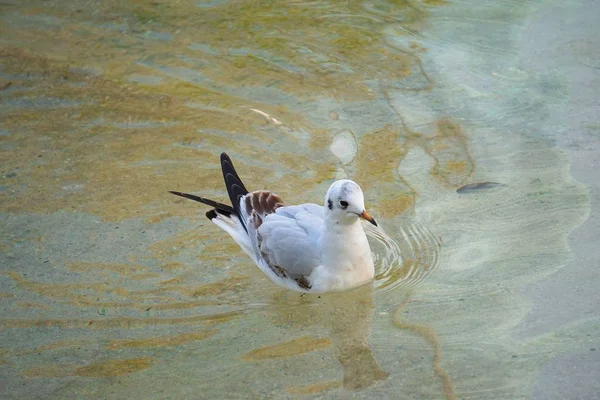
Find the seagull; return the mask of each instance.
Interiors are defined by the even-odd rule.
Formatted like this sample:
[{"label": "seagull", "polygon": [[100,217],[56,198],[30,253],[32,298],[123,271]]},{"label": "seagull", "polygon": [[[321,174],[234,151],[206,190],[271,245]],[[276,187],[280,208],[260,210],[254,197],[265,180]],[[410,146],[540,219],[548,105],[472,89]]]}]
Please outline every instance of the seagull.
[{"label": "seagull", "polygon": [[273,282],[285,288],[304,293],[320,293],[345,290],[365,284],[374,278],[374,264],[369,244],[360,220],[365,220],[377,226],[376,222],[365,210],[363,193],[359,185],[350,180],[336,180],[328,189],[323,206],[310,203],[286,206],[277,194],[266,190],[248,191],[238,175],[230,158],[225,152],[220,157],[222,172],[232,206],[209,199],[176,191],[168,191],[175,195],[203,203],[214,208],[206,213],[206,217],[227,233]]}]

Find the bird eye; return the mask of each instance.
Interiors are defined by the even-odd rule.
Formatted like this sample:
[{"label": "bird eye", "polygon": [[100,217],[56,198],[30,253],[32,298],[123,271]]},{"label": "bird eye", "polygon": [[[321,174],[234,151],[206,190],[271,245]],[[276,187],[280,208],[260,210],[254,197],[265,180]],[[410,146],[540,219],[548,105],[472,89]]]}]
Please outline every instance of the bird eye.
[{"label": "bird eye", "polygon": [[342,209],[346,209],[348,206],[348,202],[343,200],[339,200],[341,201],[339,203]]}]

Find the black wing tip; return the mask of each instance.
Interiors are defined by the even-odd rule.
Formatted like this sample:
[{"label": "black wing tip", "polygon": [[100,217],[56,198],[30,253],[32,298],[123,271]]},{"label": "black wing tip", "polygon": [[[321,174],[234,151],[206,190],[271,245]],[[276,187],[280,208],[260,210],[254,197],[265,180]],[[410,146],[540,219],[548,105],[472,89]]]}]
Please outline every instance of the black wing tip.
[{"label": "black wing tip", "polygon": [[228,217],[232,214],[235,214],[236,212],[234,208],[226,204],[220,203],[216,201],[198,196],[186,193],[174,191],[167,191],[170,193],[182,197],[202,203],[210,206],[215,208],[219,213],[224,215]]},{"label": "black wing tip", "polygon": [[212,221],[213,219],[217,218],[217,214],[218,215],[215,209],[214,209],[207,211],[205,214],[208,219]]},{"label": "black wing tip", "polygon": [[240,204],[240,198],[248,193],[248,191],[245,187],[235,168],[231,159],[227,153],[222,152],[220,157],[222,173],[227,191],[229,197],[235,214],[239,216],[243,227],[247,230],[244,220],[241,215]]},{"label": "black wing tip", "polygon": [[174,195],[187,198],[188,195],[185,193],[177,191],[168,191],[168,193],[170,193]]},{"label": "black wing tip", "polygon": [[199,198],[199,196],[197,196],[190,194],[182,192],[176,191],[167,191],[170,193],[177,196],[186,198],[191,200],[200,201]]},{"label": "black wing tip", "polygon": [[228,162],[233,168],[233,164],[232,161],[230,157],[227,153],[223,152],[222,152],[220,156],[220,160],[223,165],[224,162]]},{"label": "black wing tip", "polygon": [[[248,193],[248,192],[237,173],[231,159],[227,153],[222,152],[220,156],[222,170],[225,183],[232,205],[230,206],[208,199],[198,196],[176,191],[167,191],[171,194],[200,202],[215,207],[215,209],[211,210],[206,213],[207,218],[211,220],[215,218],[220,214],[229,217],[231,214],[240,215],[239,202],[241,197]],[[246,228],[242,221],[242,225]]]}]

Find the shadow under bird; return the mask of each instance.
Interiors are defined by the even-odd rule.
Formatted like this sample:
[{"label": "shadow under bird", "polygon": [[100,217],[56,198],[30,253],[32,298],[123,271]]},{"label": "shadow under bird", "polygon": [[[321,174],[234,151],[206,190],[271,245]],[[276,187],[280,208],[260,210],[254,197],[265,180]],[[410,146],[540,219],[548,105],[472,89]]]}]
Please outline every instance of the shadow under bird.
[{"label": "shadow under bird", "polygon": [[376,222],[365,210],[363,193],[359,185],[350,180],[337,180],[328,189],[323,206],[310,203],[286,206],[277,194],[264,190],[248,192],[237,173],[230,158],[226,153],[221,153],[221,167],[231,206],[198,196],[174,191],[170,193],[206,204],[214,208],[205,214],[214,223],[228,233],[274,283],[294,291],[316,293],[345,290],[362,285],[372,280],[374,275],[374,265],[369,243],[359,219],[364,219],[377,226]]}]

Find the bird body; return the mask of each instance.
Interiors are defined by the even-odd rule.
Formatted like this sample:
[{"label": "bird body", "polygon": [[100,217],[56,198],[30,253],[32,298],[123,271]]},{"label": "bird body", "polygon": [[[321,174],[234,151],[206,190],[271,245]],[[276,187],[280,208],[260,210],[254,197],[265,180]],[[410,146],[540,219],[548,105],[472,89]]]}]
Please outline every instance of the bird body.
[{"label": "bird body", "polygon": [[373,218],[365,211],[363,193],[359,186],[351,180],[338,180],[331,185],[326,195],[324,206],[310,203],[286,207],[280,197],[273,192],[262,190],[248,192],[238,175],[229,156],[222,152],[221,161],[223,175],[232,206],[201,197],[181,192],[170,192],[176,195],[204,203],[214,208],[205,214],[214,223],[229,234],[273,282],[294,291],[316,293],[344,290],[370,282],[374,275],[374,265],[368,240],[360,222],[361,218],[377,225]]}]

